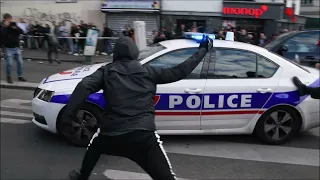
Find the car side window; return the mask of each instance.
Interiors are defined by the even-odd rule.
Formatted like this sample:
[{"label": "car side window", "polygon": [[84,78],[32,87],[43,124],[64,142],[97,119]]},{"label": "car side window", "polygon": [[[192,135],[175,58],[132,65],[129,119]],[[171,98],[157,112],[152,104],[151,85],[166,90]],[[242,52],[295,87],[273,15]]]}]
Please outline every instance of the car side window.
[{"label": "car side window", "polygon": [[[158,68],[170,68],[176,66],[189,58],[198,51],[198,48],[189,48],[185,49],[182,49],[169,52],[156,58],[152,60],[145,64],[147,65]],[[202,61],[186,79],[199,79],[200,77],[203,64],[203,61]]]},{"label": "car side window", "polygon": [[213,58],[213,62],[210,62],[208,74],[207,78],[214,79],[223,78],[221,79],[240,78],[255,78],[256,76],[257,64],[257,55],[248,51],[233,49],[226,49],[222,48],[224,49],[216,49],[215,52],[215,57]]},{"label": "car side window", "polygon": [[319,48],[317,44],[319,39],[319,32],[315,32],[317,31],[313,32],[309,32],[301,33],[287,40],[284,44],[285,45],[288,47],[288,51],[286,52],[290,52],[305,53],[316,52],[317,50],[317,48]]},{"label": "car side window", "polygon": [[275,74],[279,67],[278,65],[272,62],[266,58],[258,55],[257,58],[257,66],[258,64],[257,71],[257,78],[269,78],[273,76]]}]

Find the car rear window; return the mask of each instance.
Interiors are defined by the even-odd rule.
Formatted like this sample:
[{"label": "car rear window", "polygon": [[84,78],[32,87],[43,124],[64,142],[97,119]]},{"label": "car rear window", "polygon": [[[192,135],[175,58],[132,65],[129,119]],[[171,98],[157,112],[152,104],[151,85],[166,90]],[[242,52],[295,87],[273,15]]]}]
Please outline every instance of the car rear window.
[{"label": "car rear window", "polygon": [[139,54],[138,60],[141,61],[150,56],[167,48],[163,46],[159,43],[155,43],[155,44],[148,45],[145,49],[141,50]]}]

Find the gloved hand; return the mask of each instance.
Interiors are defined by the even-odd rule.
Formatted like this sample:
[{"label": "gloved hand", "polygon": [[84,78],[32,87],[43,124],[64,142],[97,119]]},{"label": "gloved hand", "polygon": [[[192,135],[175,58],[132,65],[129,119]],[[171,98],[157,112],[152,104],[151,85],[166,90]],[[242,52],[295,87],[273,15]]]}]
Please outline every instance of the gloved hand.
[{"label": "gloved hand", "polygon": [[204,40],[200,43],[199,49],[200,48],[206,48],[208,50],[212,49],[213,45],[213,40],[208,37],[209,36],[203,35],[203,39],[206,39]]}]

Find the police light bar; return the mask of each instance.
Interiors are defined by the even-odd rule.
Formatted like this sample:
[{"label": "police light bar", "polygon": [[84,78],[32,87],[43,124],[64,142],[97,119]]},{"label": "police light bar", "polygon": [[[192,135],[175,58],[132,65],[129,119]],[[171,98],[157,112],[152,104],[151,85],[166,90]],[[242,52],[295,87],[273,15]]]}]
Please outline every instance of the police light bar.
[{"label": "police light bar", "polygon": [[200,41],[204,40],[205,36],[207,36],[211,39],[213,40],[215,39],[215,35],[213,34],[202,33],[192,32],[185,32],[184,35],[185,38],[188,39],[193,39],[199,42]]}]

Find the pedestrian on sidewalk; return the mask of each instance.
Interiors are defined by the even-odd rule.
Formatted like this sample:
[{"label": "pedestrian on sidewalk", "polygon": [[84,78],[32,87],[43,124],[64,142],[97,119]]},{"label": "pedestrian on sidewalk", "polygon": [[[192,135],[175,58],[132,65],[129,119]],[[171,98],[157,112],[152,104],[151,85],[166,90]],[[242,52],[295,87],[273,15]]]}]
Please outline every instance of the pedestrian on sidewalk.
[{"label": "pedestrian on sidewalk", "polygon": [[103,120],[100,127],[92,138],[85,155],[80,172],[72,171],[68,178],[72,180],[87,180],[100,157],[103,154],[125,157],[135,162],[140,166],[155,180],[175,180],[176,178],[171,165],[156,129],[155,121],[154,96],[156,92],[157,84],[165,84],[175,82],[185,78],[197,67],[207,53],[212,47],[212,41],[207,37],[200,45],[198,51],[192,56],[177,66],[170,68],[157,68],[149,66],[143,67],[137,59],[139,55],[138,47],[130,37],[123,37],[116,42],[114,49],[113,62],[100,68],[92,74],[86,77],[77,85],[70,98],[64,112],[63,119],[64,123],[72,123],[76,118],[76,113],[81,106],[90,94],[103,90],[105,101],[107,105],[103,114]]},{"label": "pedestrian on sidewalk", "polygon": [[[112,54],[112,43],[111,45],[112,40],[110,39],[106,39],[102,40],[104,41],[104,52],[100,54],[106,55],[108,55]],[[111,38],[113,35],[113,31],[106,25],[108,24],[104,24],[104,26],[103,37],[107,38]]]},{"label": "pedestrian on sidewalk", "polygon": [[54,60],[58,63],[60,64],[62,62],[58,60],[58,50],[60,46],[60,44],[58,38],[55,34],[51,33],[49,34],[47,34],[48,40],[47,38],[48,44],[48,53],[47,51],[48,59],[48,60],[51,65],[53,61],[52,60],[52,53],[55,53],[55,58]]},{"label": "pedestrian on sidewalk", "polygon": [[72,24],[71,31],[71,36],[73,37],[72,41],[73,47],[73,54],[74,56],[78,56],[80,52],[79,51],[79,39],[80,35],[79,30],[80,30],[80,26],[76,25],[77,24]]},{"label": "pedestrian on sidewalk", "polygon": [[12,17],[10,14],[6,13],[3,16],[3,24],[1,30],[1,41],[2,45],[4,48],[4,56],[6,64],[6,68],[7,82],[9,83],[13,83],[12,76],[11,77],[12,69],[12,59],[15,58],[17,62],[17,66],[18,80],[24,82],[26,81],[23,76],[23,67],[22,69],[23,62],[21,50],[19,46],[20,46],[20,34],[23,34],[23,30],[18,27],[16,23],[12,21]]}]

